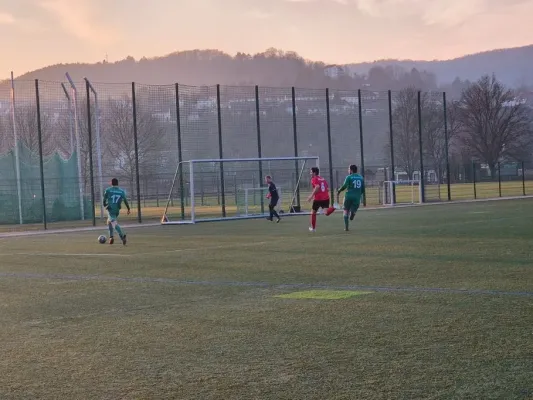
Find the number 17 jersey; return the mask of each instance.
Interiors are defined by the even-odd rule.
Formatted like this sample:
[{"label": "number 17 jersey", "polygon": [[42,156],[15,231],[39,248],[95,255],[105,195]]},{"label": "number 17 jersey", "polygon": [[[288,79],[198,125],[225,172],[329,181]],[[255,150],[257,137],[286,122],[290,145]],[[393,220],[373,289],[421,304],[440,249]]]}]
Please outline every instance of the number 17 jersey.
[{"label": "number 17 jersey", "polygon": [[126,194],[124,190],[118,187],[110,187],[105,190],[104,195],[104,203],[107,207],[108,212],[111,214],[118,215],[122,206],[122,201],[127,201]]},{"label": "number 17 jersey", "polygon": [[327,181],[323,178],[319,176],[314,176],[311,180],[312,187],[313,189],[318,186],[319,190],[315,193],[314,198],[315,201],[320,201],[329,200],[329,194],[328,185]]}]

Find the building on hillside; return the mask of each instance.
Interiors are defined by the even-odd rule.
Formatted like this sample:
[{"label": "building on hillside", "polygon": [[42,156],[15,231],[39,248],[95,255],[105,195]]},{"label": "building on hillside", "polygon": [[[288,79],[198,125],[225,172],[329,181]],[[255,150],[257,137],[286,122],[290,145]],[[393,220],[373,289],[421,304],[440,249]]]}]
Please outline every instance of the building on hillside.
[{"label": "building on hillside", "polygon": [[338,65],[328,65],[324,67],[324,74],[329,77],[333,79],[337,79],[341,77],[342,76],[347,75],[347,71],[342,67]]}]

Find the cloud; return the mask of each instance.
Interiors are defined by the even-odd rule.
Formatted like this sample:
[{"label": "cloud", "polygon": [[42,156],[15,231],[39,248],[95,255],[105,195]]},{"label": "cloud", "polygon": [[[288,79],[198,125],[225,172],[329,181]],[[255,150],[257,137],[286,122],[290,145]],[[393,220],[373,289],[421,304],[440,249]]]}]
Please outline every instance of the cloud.
[{"label": "cloud", "polygon": [[449,27],[457,25],[462,23],[473,16],[487,11],[491,8],[493,4],[491,0],[435,0],[431,1],[423,0],[352,0],[361,12],[374,17],[387,18],[419,17],[425,25],[438,25]]},{"label": "cloud", "polygon": [[[414,17],[420,19],[423,24],[428,25],[438,25],[448,27],[459,25],[469,18],[475,15],[489,10],[502,4],[499,0],[285,0],[286,2],[297,3],[312,3],[319,2],[324,6],[334,3],[338,5],[356,7],[361,13],[371,17],[395,20],[398,19]],[[521,2],[529,0],[505,0],[508,2]]]},{"label": "cloud", "polygon": [[16,17],[12,14],[5,12],[0,12],[0,26],[4,25],[10,27],[10,29],[24,33],[34,34],[39,33],[46,31],[46,28],[41,25],[38,21],[30,19],[24,18],[20,18]]},{"label": "cloud", "polygon": [[112,44],[120,39],[119,33],[115,30],[98,23],[98,18],[91,6],[94,3],[90,0],[77,0],[74,6],[72,0],[44,0],[39,3],[39,6],[54,16],[59,22],[62,28],[70,34],[91,44],[100,45],[105,45]]},{"label": "cloud", "polygon": [[247,18],[257,19],[262,20],[271,18],[273,15],[270,13],[264,11],[258,10],[252,10],[247,12],[243,15]]},{"label": "cloud", "polygon": [[309,3],[319,1],[325,5],[327,3],[334,3],[346,6],[351,6],[356,7],[362,13],[372,17],[387,19],[417,18],[425,25],[432,26],[453,27],[461,24],[468,20],[473,16],[491,11],[495,9],[513,4],[526,2],[532,0],[507,0],[503,2],[499,0],[285,0],[286,2],[301,3]]},{"label": "cloud", "polygon": [[15,17],[12,14],[0,11],[0,25],[11,25],[15,23],[16,21]]}]

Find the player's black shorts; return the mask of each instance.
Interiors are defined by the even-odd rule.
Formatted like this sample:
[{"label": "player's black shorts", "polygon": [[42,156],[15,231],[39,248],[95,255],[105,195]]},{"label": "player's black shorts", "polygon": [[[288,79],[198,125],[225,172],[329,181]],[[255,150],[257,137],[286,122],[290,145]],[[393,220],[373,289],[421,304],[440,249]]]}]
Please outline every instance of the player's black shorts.
[{"label": "player's black shorts", "polygon": [[271,198],[270,200],[269,207],[271,207],[275,208],[277,205],[279,201],[279,198]]},{"label": "player's black shorts", "polygon": [[330,200],[328,199],[326,200],[314,200],[312,204],[312,210],[316,212],[317,211],[321,208],[324,209],[328,209],[330,205]]}]

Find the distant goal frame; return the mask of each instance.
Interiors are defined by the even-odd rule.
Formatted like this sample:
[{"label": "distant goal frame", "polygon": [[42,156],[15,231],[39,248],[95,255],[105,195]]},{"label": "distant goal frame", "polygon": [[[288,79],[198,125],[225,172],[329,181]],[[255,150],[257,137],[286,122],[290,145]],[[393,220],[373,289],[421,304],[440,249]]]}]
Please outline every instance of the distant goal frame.
[{"label": "distant goal frame", "polygon": [[[396,205],[423,204],[423,188],[421,180],[389,180],[382,182],[382,195],[381,202],[383,206],[392,207]],[[397,190],[396,190],[398,186],[409,186],[411,189],[411,202],[404,202],[406,201],[399,202],[397,200]],[[415,199],[415,193],[418,192],[418,199]],[[416,189],[414,188],[419,187]]]},{"label": "distant goal frame", "polygon": [[[267,210],[263,213],[255,215],[209,217],[203,218],[196,216],[196,208],[195,175],[194,177],[195,170],[194,165],[198,164],[213,163],[219,163],[222,165],[226,163],[245,162],[253,162],[294,161],[296,166],[295,170],[298,170],[298,163],[304,161],[298,175],[295,187],[291,194],[291,201],[287,212],[282,215],[283,217],[294,216],[310,215],[311,211],[301,211],[301,209],[296,209],[297,204],[294,204],[301,181],[307,162],[311,161],[312,165],[308,165],[308,169],[315,166],[320,167],[320,156],[288,156],[286,157],[259,157],[247,158],[197,159],[185,160],[178,162],[164,211],[160,221],[161,225],[189,225],[204,222],[213,222],[265,218],[268,214]],[[189,192],[188,196],[190,207],[190,217],[186,219],[169,220],[168,216],[168,212],[172,199],[173,192],[178,181],[178,177],[183,170],[184,164],[189,166],[188,176],[189,178]],[[276,178],[274,175],[273,179],[275,182]],[[183,202],[181,206],[183,208]]]}]

